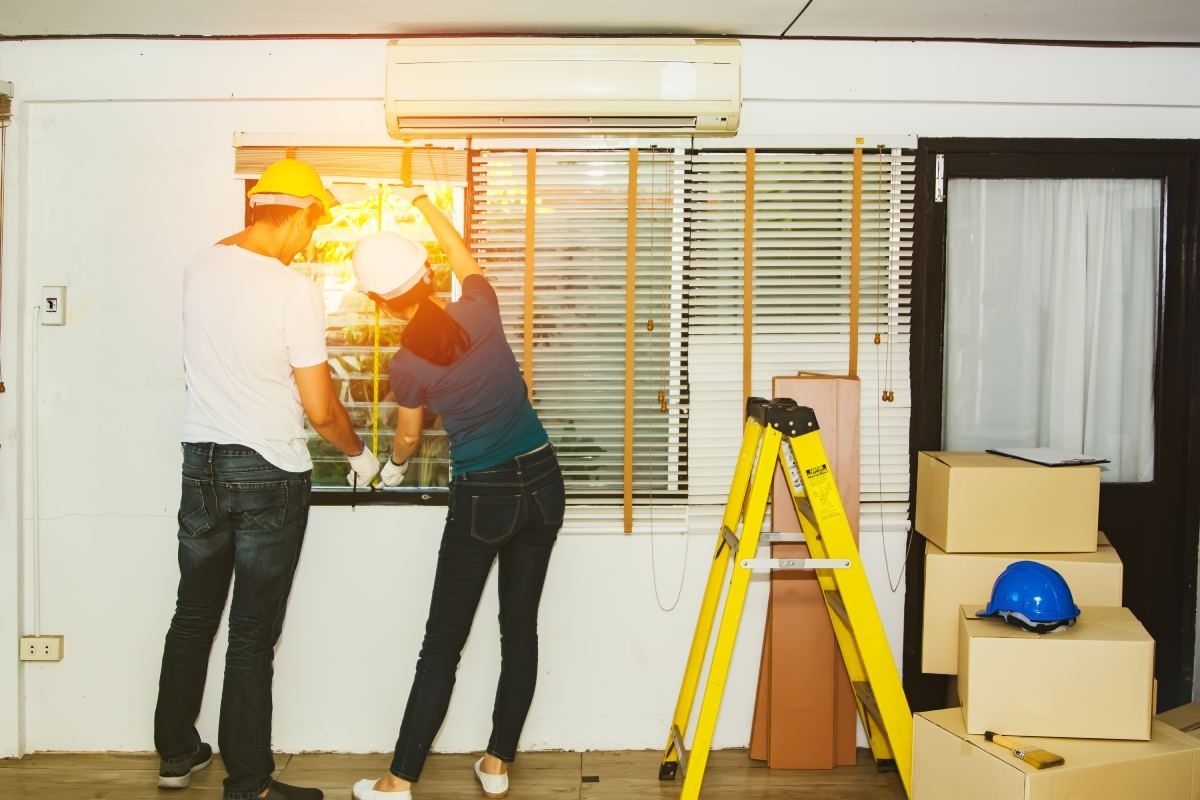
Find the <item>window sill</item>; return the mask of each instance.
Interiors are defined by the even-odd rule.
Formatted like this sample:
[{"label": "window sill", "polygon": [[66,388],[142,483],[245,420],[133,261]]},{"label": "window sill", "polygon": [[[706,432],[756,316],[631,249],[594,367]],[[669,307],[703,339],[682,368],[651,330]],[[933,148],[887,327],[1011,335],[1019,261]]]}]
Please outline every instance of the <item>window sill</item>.
[{"label": "window sill", "polygon": [[382,489],[376,488],[353,491],[348,488],[316,488],[312,490],[311,506],[339,506],[392,505],[408,506],[413,505],[444,506],[448,504],[448,488],[392,488]]}]

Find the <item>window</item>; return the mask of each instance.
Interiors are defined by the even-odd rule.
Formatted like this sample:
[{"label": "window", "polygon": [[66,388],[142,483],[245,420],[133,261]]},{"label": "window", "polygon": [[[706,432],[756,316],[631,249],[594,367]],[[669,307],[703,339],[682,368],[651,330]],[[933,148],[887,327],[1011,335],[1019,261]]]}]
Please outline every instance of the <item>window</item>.
[{"label": "window", "polygon": [[[335,208],[332,222],[317,229],[309,247],[293,262],[321,286],[325,296],[329,362],[338,393],[363,441],[382,458],[391,451],[397,412],[387,378],[387,362],[398,346],[405,322],[377,309],[376,304],[356,288],[351,261],[354,245],[362,235],[381,230],[398,231],[427,244],[436,292],[445,299],[453,295],[454,278],[448,262],[420,213],[392,193],[388,184],[338,182],[333,189],[341,204]],[[426,500],[443,493],[449,482],[448,442],[440,419],[427,411],[421,444],[409,460],[410,466],[400,487],[387,488],[384,493]],[[314,461],[313,486],[318,491],[340,491],[347,487],[346,457],[309,428],[309,448]],[[445,188],[435,193],[433,200],[453,217],[461,191]]]},{"label": "window", "polygon": [[[496,289],[510,343],[563,465],[574,520],[595,519],[608,531],[619,509],[629,531],[652,511],[660,522],[725,503],[748,394],[770,396],[772,376],[800,372],[857,373],[862,381],[863,529],[903,530],[908,513],[908,324],[913,175],[911,155],[898,150],[813,152],[652,148],[624,150],[510,149],[455,151],[394,148],[300,148],[296,154],[330,177],[343,206],[333,224],[318,232],[315,275],[326,287],[331,364],[361,433],[386,453],[395,414],[387,393],[386,364],[400,330],[393,321],[375,321],[372,305],[353,290],[347,258],[356,237],[382,226],[409,231],[418,218],[392,203],[385,183],[407,170],[414,181],[440,187],[439,202],[458,217],[469,243]],[[431,418],[425,475],[402,493],[372,492],[372,500],[438,500],[448,475],[444,440]],[[317,484],[336,502],[349,501],[343,459],[330,456]],[[284,154],[283,148],[239,148],[239,162],[251,175]]]},{"label": "window", "polygon": [[914,160],[910,153],[877,149],[858,154],[851,151],[810,152],[700,151],[691,160],[685,208],[688,247],[689,357],[692,378],[691,503],[718,504],[725,502],[746,396],[771,396],[773,376],[808,372],[859,376],[861,387],[861,529],[881,532],[907,530],[909,485],[908,454],[909,401],[908,359]]},{"label": "window", "polygon": [[[336,389],[360,436],[378,454],[390,453],[397,412],[387,382],[387,363],[399,342],[404,323],[376,309],[374,303],[356,289],[350,258],[359,237],[378,230],[397,230],[426,243],[439,295],[449,299],[456,289],[448,263],[420,214],[392,194],[390,186],[400,183],[403,177],[438,188],[432,199],[461,226],[466,155],[461,151],[437,149],[306,147],[300,149],[271,146],[239,146],[236,150],[235,172],[248,178],[247,189],[269,164],[287,156],[300,158],[317,168],[340,202],[330,223],[318,228],[308,249],[294,263],[320,285],[325,296],[329,361]],[[367,503],[444,503],[449,479],[448,444],[439,418],[428,413],[422,441],[401,486],[373,492],[350,492],[345,458],[309,428],[309,447],[313,460],[314,504]]]},{"label": "window", "polygon": [[681,247],[677,205],[683,182],[683,158],[674,152],[614,151],[535,151],[480,152],[472,161],[473,191],[470,233],[473,248],[496,288],[510,341],[530,385],[532,400],[558,451],[571,502],[685,501],[687,488],[686,423],[688,408]]}]

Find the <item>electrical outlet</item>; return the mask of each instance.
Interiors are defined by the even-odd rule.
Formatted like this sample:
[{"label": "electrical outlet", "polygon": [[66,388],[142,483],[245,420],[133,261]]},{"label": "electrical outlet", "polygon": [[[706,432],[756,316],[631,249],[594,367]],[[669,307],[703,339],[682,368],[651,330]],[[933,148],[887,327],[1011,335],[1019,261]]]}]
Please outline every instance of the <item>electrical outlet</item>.
[{"label": "electrical outlet", "polygon": [[64,639],[63,635],[43,635],[41,636],[24,636],[20,638],[19,661],[59,661],[63,659]]}]

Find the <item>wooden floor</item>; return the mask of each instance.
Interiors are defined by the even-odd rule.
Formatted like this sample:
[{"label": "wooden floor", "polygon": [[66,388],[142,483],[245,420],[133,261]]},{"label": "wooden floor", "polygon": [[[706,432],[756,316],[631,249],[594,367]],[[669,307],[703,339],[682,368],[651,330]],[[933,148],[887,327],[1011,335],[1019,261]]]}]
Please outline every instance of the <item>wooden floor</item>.
[{"label": "wooden floor", "polygon": [[[153,754],[125,753],[71,754],[47,753],[0,761],[0,799],[17,800],[221,800],[223,769],[218,755],[211,766],[195,775],[188,790],[159,790],[156,785],[158,761]],[[537,752],[520,754],[510,773],[510,800],[677,800],[683,777],[670,781],[657,780],[661,753],[654,751],[617,751],[613,752]],[[868,751],[859,750],[859,766],[810,771],[767,769],[763,762],[751,761],[744,750],[725,750],[711,753],[700,800],[783,800],[787,798],[820,798],[830,800],[902,800],[905,796],[897,773],[879,773]],[[277,778],[290,784],[323,788],[327,798],[347,800],[355,780],[380,776],[391,759],[388,755],[308,753],[276,756]],[[482,797],[471,766],[476,756],[463,754],[430,755],[413,800],[475,800]]]}]

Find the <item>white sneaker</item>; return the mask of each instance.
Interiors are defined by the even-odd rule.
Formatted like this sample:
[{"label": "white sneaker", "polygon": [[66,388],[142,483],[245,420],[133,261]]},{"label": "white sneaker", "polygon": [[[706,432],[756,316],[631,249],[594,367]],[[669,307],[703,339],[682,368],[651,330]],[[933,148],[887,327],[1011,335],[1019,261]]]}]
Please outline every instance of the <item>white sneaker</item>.
[{"label": "white sneaker", "polygon": [[407,790],[399,792],[386,792],[373,789],[377,780],[369,779],[362,779],[354,784],[352,790],[352,797],[356,800],[412,800],[412,790]]},{"label": "white sneaker", "polygon": [[[507,796],[509,787],[508,777],[507,773],[496,775],[483,772],[481,768],[483,759],[482,757],[474,763],[475,774],[481,785],[484,796],[492,800],[499,800]],[[386,798],[378,798],[378,800],[386,800]],[[368,800],[376,800],[374,797]]]}]

